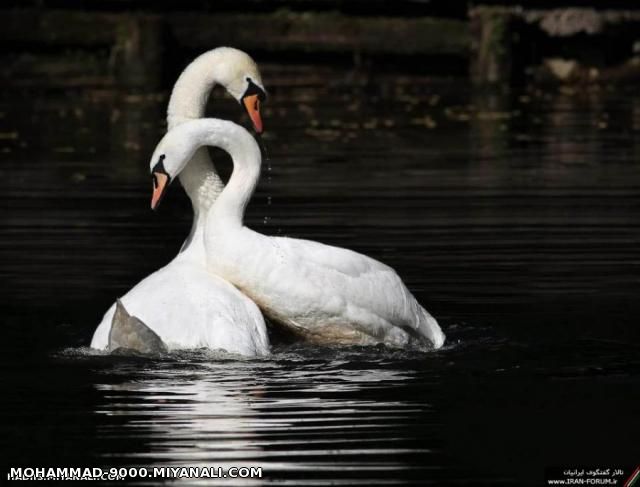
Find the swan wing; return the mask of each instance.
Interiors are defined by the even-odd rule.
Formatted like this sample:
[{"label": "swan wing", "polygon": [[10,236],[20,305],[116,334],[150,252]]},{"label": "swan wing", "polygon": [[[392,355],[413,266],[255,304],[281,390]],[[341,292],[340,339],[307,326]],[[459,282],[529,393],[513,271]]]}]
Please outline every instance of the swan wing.
[{"label": "swan wing", "polygon": [[438,348],[444,341],[444,336],[437,322],[416,300],[392,268],[369,257],[347,249],[327,245],[312,241],[277,237],[269,239],[280,265],[276,266],[278,282],[290,287],[295,286],[295,293],[300,299],[300,308],[294,312],[302,323],[307,315],[310,323],[321,323],[332,320],[338,326],[341,320],[350,323],[366,334],[387,342],[405,342],[412,339],[428,340]]}]

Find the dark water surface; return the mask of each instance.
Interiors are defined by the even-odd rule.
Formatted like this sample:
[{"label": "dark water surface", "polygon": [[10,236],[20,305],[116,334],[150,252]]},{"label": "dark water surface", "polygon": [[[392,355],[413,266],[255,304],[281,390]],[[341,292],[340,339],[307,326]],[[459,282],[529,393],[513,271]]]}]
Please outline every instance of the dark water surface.
[{"label": "dark water surface", "polygon": [[[376,87],[275,87],[267,105],[265,141],[270,157],[248,215],[248,224],[267,233],[309,238],[362,251],[395,267],[419,299],[441,322],[449,339],[445,349],[428,354],[375,348],[325,349],[280,343],[269,359],[245,360],[201,351],[177,354],[159,359],[94,355],[84,348],[107,305],[176,253],[190,226],[190,207],[181,190],[173,187],[157,214],[149,211],[148,157],[162,133],[166,94],[141,96],[104,90],[5,91],[0,101],[1,241],[2,387],[2,479],[8,466],[173,466],[178,465],[263,466],[265,479],[221,484],[328,485],[482,485],[541,483],[547,465],[634,465],[640,463],[640,348],[638,344],[640,309],[640,96],[636,90],[598,89],[473,93],[464,85],[396,82]],[[240,109],[230,100],[216,100],[211,113],[237,120]],[[215,153],[216,160],[228,167],[226,155]]]}]

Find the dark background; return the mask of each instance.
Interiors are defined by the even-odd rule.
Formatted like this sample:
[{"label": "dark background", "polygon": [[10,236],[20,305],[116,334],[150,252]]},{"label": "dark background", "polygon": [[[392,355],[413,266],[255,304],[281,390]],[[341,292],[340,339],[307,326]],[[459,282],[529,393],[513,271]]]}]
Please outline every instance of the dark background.
[{"label": "dark background", "polygon": [[[638,463],[638,370],[640,155],[640,96],[637,88],[640,10],[631,2],[524,2],[517,8],[501,2],[335,1],[183,1],[165,9],[147,1],[43,1],[4,2],[1,8],[0,81],[1,260],[3,334],[2,375],[2,466],[133,465],[235,461],[265,465],[267,482],[309,484],[541,484],[547,466],[629,467]],[[267,153],[260,185],[248,211],[247,224],[267,234],[308,238],[364,252],[395,267],[417,297],[442,324],[450,344],[439,352],[425,355],[374,348],[323,349],[276,343],[273,357],[264,361],[238,361],[196,353],[152,359],[97,356],[85,349],[102,314],[114,299],[174,256],[190,226],[190,205],[181,190],[173,187],[159,213],[149,212],[148,158],[166,128],[164,118],[169,91],[178,74],[197,54],[222,44],[245,49],[258,61],[269,96],[263,112]],[[249,125],[237,104],[218,89],[212,94],[209,114]],[[549,33],[537,19],[554,8],[574,14],[560,26],[565,34]],[[231,171],[227,156],[214,152],[223,174]]]}]

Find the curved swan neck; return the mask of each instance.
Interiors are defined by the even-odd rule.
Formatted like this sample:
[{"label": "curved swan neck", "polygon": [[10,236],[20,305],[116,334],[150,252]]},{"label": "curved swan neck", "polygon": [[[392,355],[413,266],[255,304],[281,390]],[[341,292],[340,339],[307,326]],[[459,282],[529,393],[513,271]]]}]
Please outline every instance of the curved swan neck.
[{"label": "curved swan neck", "polygon": [[210,158],[206,146],[197,150],[179,176],[180,182],[191,200],[196,218],[199,214],[207,211],[213,204],[224,188],[224,183],[215,170],[213,163]]},{"label": "curved swan neck", "polygon": [[219,147],[230,154],[233,164],[233,170],[229,181],[211,209],[209,221],[213,220],[218,223],[222,222],[236,226],[242,226],[245,210],[258,182],[261,164],[261,153],[258,145],[254,138],[243,127],[231,122],[214,119],[207,119],[198,130],[196,137],[199,145],[210,145]]},{"label": "curved swan neck", "polygon": [[167,118],[169,130],[187,120],[203,117],[210,92],[216,84],[226,85],[228,81],[225,75],[226,63],[224,57],[226,51],[222,48],[218,48],[201,55],[189,64],[181,74],[174,86],[168,105]]},{"label": "curved swan neck", "polygon": [[[182,73],[174,86],[168,105],[167,120],[169,130],[189,120],[204,117],[207,102],[210,92],[216,84],[223,84],[227,81],[222,71],[226,65],[224,59],[224,49],[215,49],[201,55],[188,65]],[[198,241],[202,232],[202,225],[200,220],[204,218],[207,212],[224,187],[223,183],[217,173],[205,147],[201,148],[194,155],[180,175],[180,181],[191,201],[194,213],[194,221],[191,235],[183,247],[183,250],[191,246],[191,242]]]}]

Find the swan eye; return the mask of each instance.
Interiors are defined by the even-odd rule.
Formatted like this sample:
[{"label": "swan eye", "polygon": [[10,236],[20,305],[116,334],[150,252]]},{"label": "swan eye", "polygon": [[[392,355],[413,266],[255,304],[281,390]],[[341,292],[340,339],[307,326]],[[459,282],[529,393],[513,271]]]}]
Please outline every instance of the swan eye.
[{"label": "swan eye", "polygon": [[250,77],[247,77],[246,80],[248,84],[246,89],[244,93],[241,98],[243,99],[251,95],[257,95],[260,100],[263,101],[266,99],[266,95],[263,89],[256,84]]},{"label": "swan eye", "polygon": [[163,154],[159,156],[158,161],[151,171],[152,175],[153,182],[154,188],[157,188],[159,183],[157,176],[158,173],[162,174],[169,175],[164,167],[163,163],[167,155]]}]

